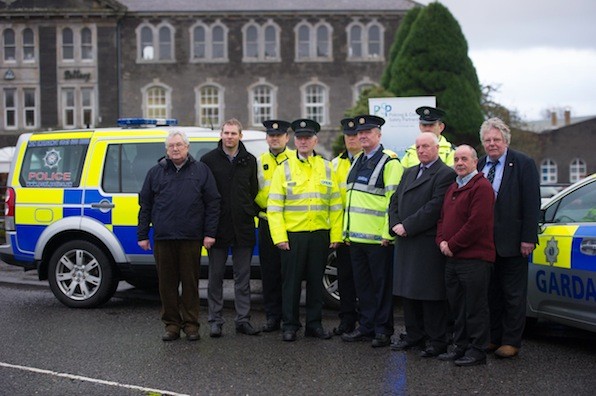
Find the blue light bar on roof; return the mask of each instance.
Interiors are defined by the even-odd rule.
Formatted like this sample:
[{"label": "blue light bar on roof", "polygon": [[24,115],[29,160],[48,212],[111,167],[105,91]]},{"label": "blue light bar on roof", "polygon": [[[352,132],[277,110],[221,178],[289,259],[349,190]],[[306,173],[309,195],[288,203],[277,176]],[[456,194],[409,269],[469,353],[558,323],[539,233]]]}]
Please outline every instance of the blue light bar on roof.
[{"label": "blue light bar on roof", "polygon": [[179,120],[170,118],[171,119],[157,118],[120,118],[117,122],[118,126],[124,127],[139,126],[176,126]]}]

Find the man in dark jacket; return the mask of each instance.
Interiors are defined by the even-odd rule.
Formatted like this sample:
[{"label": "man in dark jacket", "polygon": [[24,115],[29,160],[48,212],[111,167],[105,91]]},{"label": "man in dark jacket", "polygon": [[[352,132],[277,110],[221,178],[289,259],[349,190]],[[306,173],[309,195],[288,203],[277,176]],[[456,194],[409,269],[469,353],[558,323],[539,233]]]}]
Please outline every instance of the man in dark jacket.
[{"label": "man in dark jacket", "polygon": [[214,246],[208,251],[209,259],[209,271],[208,294],[210,337],[221,337],[224,320],[222,316],[223,302],[223,281],[228,253],[231,247],[235,287],[236,332],[252,335],[260,333],[250,324],[250,276],[252,253],[256,241],[254,217],[257,213],[254,202],[258,189],[256,158],[248,152],[242,142],[242,125],[238,120],[232,119],[224,122],[218,147],[204,155],[201,159],[212,171],[219,191],[222,197],[220,217]]},{"label": "man in dark jacket", "polygon": [[[201,244],[208,249],[214,244],[220,208],[220,198],[213,175],[206,165],[197,161],[188,154],[189,140],[183,132],[171,131],[166,140],[166,156],[160,159],[148,172],[139,196],[140,211],[138,217],[138,245],[144,250],[151,249],[149,237],[150,225],[153,224],[154,254],[158,273],[160,297],[162,303],[161,316],[166,328],[162,341],[171,341],[179,338],[181,328],[185,332],[189,341],[199,341],[199,300],[198,285]],[[177,292],[182,284],[182,293]]]},{"label": "man in dark jacket", "polygon": [[456,180],[447,191],[443,204],[441,217],[438,223],[436,242],[443,254],[447,257],[445,273],[446,291],[451,310],[455,315],[454,332],[454,349],[438,356],[438,360],[453,361],[459,366],[470,366],[486,363],[486,349],[489,343],[489,323],[488,288],[492,267],[495,257],[495,248],[493,239],[494,195],[492,187],[483,174],[478,172],[476,168],[478,160],[476,151],[468,145],[462,145],[455,150],[454,163],[457,176]]},{"label": "man in dark jacket", "polygon": [[488,348],[494,351],[496,356],[502,358],[511,358],[517,355],[521,346],[527,304],[528,258],[538,242],[538,225],[540,210],[539,176],[534,161],[527,155],[509,148],[511,134],[508,126],[498,118],[491,118],[483,123],[480,130],[480,138],[487,155],[480,159],[477,167],[491,183],[496,196],[494,210],[494,239],[497,254],[489,288],[489,300],[491,323],[491,343]]},{"label": "man in dark jacket", "polygon": [[420,134],[416,140],[416,147],[420,165],[406,169],[396,191],[391,198],[389,209],[389,228],[397,236],[395,245],[394,294],[403,298],[404,316],[406,334],[404,339],[392,341],[392,350],[404,350],[417,346],[423,346],[428,337],[429,345],[421,353],[421,357],[434,357],[446,351],[447,347],[446,331],[448,310],[446,301],[444,271],[445,259],[435,243],[436,227],[445,193],[455,178],[455,172],[439,159],[439,140],[433,133],[425,132]]}]

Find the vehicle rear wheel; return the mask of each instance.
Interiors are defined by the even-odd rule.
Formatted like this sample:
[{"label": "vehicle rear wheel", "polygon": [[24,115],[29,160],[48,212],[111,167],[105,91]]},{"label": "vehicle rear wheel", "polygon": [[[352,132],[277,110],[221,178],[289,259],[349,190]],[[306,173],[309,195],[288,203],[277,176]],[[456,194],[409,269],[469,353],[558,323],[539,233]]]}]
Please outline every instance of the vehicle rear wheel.
[{"label": "vehicle rear wheel", "polygon": [[109,300],[115,292],[118,285],[118,281],[111,261],[102,250],[88,241],[74,240],[61,245],[50,258],[48,270],[48,275],[50,287],[53,293],[60,302],[69,307],[78,308],[90,308],[100,306]]},{"label": "vehicle rear wheel", "polygon": [[329,253],[323,279],[323,300],[326,306],[333,309],[340,309],[340,297],[338,287],[337,272],[336,251],[334,250]]}]

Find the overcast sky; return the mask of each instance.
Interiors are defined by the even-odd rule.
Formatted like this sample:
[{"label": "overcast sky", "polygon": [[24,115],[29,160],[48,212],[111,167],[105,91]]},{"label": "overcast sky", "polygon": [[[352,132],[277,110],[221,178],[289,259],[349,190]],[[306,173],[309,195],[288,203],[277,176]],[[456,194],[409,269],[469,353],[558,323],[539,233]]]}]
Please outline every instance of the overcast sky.
[{"label": "overcast sky", "polygon": [[[500,103],[511,109],[516,109],[525,121],[542,119],[544,110],[552,108],[570,108],[572,116],[596,116],[596,0],[438,0],[449,10],[459,23],[468,42],[470,57],[474,63],[481,84],[499,87],[499,91],[494,97]],[[432,0],[417,0],[422,4],[429,4]]]}]

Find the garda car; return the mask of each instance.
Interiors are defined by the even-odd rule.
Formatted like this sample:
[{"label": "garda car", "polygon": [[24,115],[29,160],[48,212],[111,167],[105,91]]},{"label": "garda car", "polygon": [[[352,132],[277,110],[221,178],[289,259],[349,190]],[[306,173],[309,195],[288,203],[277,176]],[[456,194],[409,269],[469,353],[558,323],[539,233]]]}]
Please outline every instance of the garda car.
[{"label": "garda car", "polygon": [[527,316],[531,318],[541,318],[596,332],[596,173],[557,194],[542,207],[542,216],[539,233],[539,244],[530,257],[529,264]]}]

